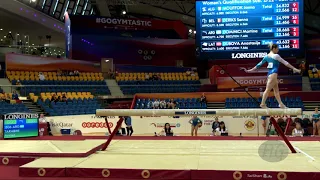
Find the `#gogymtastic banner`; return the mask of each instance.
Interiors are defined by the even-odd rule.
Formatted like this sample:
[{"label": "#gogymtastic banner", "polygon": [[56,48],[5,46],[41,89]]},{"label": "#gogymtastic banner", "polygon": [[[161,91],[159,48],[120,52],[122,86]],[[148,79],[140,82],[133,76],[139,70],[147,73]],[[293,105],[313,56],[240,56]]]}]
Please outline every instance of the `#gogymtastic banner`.
[{"label": "#gogymtastic banner", "polygon": [[146,19],[124,18],[112,18],[108,17],[88,16],[70,16],[71,26],[71,34],[78,34],[79,32],[87,34],[93,34],[93,31],[102,30],[112,29],[137,30],[173,30],[179,35],[181,39],[188,39],[188,30],[186,26],[180,21],[168,21],[162,20]]},{"label": "#gogymtastic banner", "polygon": [[[230,77],[221,77],[217,78],[217,86],[219,91],[236,91],[237,89],[241,89],[238,84],[233,80],[235,80],[243,87],[247,88],[249,89],[246,89],[250,91],[250,87],[252,91],[263,91],[265,87],[267,81],[267,77],[265,76],[246,76],[244,77],[233,77],[233,79]],[[279,86],[280,90],[285,90],[289,91],[290,90],[301,91],[302,89],[302,77],[300,76],[279,76],[278,78]]]},{"label": "#gogymtastic banner", "polygon": [[[212,66],[212,67],[209,71],[209,75],[211,83],[211,84],[215,84],[217,78],[222,77],[229,77],[230,74],[232,77],[236,77],[255,76],[264,76],[267,74],[268,70],[265,65],[258,70],[251,73],[247,73],[243,70],[245,69],[249,69],[253,68],[256,64],[229,64],[227,65],[221,65],[221,67],[217,65]],[[279,73],[281,76],[282,74],[287,75],[288,73],[288,68],[287,68],[284,66],[280,66],[278,74]]]}]

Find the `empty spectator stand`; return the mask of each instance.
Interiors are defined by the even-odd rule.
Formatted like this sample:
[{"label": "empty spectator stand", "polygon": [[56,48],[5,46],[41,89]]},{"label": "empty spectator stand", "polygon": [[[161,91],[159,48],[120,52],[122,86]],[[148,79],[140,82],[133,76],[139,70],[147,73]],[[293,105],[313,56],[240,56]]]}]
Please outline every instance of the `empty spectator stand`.
[{"label": "empty spectator stand", "polygon": [[146,78],[147,73],[151,79],[153,75],[153,73],[136,72],[138,73],[118,73],[116,77],[117,82],[124,94],[148,93],[165,93],[188,92],[194,92],[198,91],[201,85],[198,74],[196,73],[192,76],[187,76],[187,74],[182,72],[166,73],[157,73],[159,77],[159,80],[148,80]]},{"label": "empty spectator stand", "polygon": [[[259,106],[261,102],[262,98],[259,98],[257,99],[258,103],[254,100],[251,98],[226,98],[225,103],[225,107],[230,109],[231,108],[260,108]],[[300,97],[282,97],[281,99],[286,106],[290,108],[300,108],[304,109],[304,106],[302,101]],[[274,97],[269,97],[266,103],[268,107],[273,108],[277,108],[280,106]]]},{"label": "empty spectator stand", "polygon": [[[206,103],[202,103],[200,102],[200,98],[175,98],[174,100],[177,104],[177,108],[184,109],[205,109],[207,108],[207,104]],[[137,99],[135,103],[135,109],[150,109],[153,107],[147,104],[153,103],[156,100],[161,100],[163,99],[158,99],[152,98],[154,99]],[[167,103],[171,100],[169,99],[165,99],[163,100]]]},{"label": "empty spectator stand", "polygon": [[26,96],[30,93],[35,93],[33,94],[39,95],[43,92],[90,92],[95,95],[106,95],[110,94],[110,91],[104,80],[101,73],[96,73],[84,72],[79,74],[79,76],[58,76],[56,72],[42,72],[45,76],[45,80],[39,80],[39,72],[19,71],[7,71],[7,78],[11,81],[12,85],[16,85],[19,79],[21,85],[20,94]]},{"label": "empty spectator stand", "polygon": [[309,66],[308,74],[310,82],[311,89],[314,90],[320,90],[320,64],[313,64]]},{"label": "empty spectator stand", "polygon": [[51,116],[75,115],[86,114],[94,114],[96,113],[96,109],[101,109],[101,105],[95,97],[89,92],[67,92],[65,93],[67,98],[66,102],[53,102],[52,103],[51,98],[53,95],[60,96],[64,93],[59,92],[57,93],[41,93],[41,94],[40,98],[34,94],[32,93],[29,94],[30,98],[31,99],[36,103],[47,113]]}]

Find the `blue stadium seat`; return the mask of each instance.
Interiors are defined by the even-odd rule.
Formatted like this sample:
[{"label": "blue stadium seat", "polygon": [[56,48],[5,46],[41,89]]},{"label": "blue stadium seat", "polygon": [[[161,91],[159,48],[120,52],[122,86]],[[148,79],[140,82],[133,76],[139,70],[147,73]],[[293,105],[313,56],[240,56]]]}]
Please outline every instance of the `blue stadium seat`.
[{"label": "blue stadium seat", "polygon": [[[33,94],[38,95],[42,92],[90,92],[95,95],[107,95],[111,94],[109,89],[105,81],[48,81],[50,80],[40,81],[23,80],[21,81],[22,85],[28,85],[30,86],[20,88],[20,94],[24,94],[35,93]],[[13,85],[17,82],[13,79],[12,83]],[[31,85],[47,85],[45,86],[33,86]]]},{"label": "blue stadium seat", "polygon": [[[260,108],[259,105],[262,99],[262,98],[257,99],[258,102],[257,102],[251,98],[226,98],[225,103],[225,108],[229,109],[236,108]],[[290,108],[300,108],[304,109],[304,107],[301,97],[282,97],[282,100],[285,105]],[[268,107],[273,108],[277,108],[280,106],[274,97],[269,97],[266,103]]]},{"label": "blue stadium seat", "polygon": [[193,80],[187,81],[189,80],[183,81],[182,80],[176,81],[163,81],[159,80],[161,81],[118,81],[118,84],[124,94],[148,93],[168,93],[189,92],[197,92],[199,89],[201,85],[200,81],[191,81]]},{"label": "blue stadium seat", "polygon": [[4,101],[0,101],[0,110],[1,114],[13,113],[22,112],[29,113],[30,111],[23,103],[15,104],[11,104]]},{"label": "blue stadium seat", "polygon": [[91,114],[95,114],[96,110],[97,109],[101,109],[101,105],[98,103],[97,99],[93,98],[95,99],[74,100],[76,99],[70,100],[70,99],[66,102],[56,102],[58,103],[47,101],[43,101],[39,99],[37,102],[41,107],[43,109],[51,116],[55,116],[72,115]]}]

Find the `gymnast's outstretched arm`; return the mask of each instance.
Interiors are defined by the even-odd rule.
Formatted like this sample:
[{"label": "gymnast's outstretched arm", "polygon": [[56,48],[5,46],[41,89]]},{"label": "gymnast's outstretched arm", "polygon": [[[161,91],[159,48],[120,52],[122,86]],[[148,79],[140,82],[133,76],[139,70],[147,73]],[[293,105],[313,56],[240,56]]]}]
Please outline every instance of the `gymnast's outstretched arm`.
[{"label": "gymnast's outstretched arm", "polygon": [[247,70],[245,68],[245,72],[247,73],[250,73],[257,70],[258,69],[264,64],[267,62],[264,57],[263,60],[256,65],[256,66],[251,69]]},{"label": "gymnast's outstretched arm", "polygon": [[280,55],[276,54],[275,56],[274,54],[274,58],[283,64],[287,67],[291,69],[295,72],[300,73],[301,70],[298,69],[293,66],[288,62],[282,58],[281,59]]}]

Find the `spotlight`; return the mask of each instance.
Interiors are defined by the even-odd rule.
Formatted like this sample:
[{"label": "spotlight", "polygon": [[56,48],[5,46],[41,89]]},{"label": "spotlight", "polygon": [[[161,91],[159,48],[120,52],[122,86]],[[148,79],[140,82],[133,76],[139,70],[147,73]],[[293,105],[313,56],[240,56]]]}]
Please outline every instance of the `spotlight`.
[{"label": "spotlight", "polygon": [[194,34],[196,34],[196,31],[194,31]]},{"label": "spotlight", "polygon": [[126,13],[126,11],[122,11],[122,14],[125,15]]},{"label": "spotlight", "polygon": [[192,33],[192,29],[189,29],[189,33]]}]

